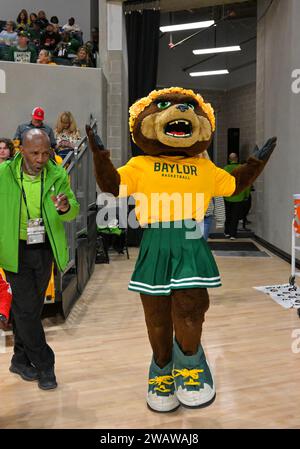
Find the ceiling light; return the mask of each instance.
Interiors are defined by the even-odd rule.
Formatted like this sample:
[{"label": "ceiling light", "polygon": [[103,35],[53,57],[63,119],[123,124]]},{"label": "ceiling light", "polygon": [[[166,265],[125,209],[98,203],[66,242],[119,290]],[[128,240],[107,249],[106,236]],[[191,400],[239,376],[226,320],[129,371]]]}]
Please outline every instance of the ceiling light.
[{"label": "ceiling light", "polygon": [[236,46],[221,47],[213,48],[201,49],[193,50],[193,53],[196,55],[201,55],[210,54],[221,53],[230,52],[241,51],[241,47],[238,45]]},{"label": "ceiling light", "polygon": [[226,68],[226,70],[220,70],[210,71],[196,72],[192,72],[188,74],[192,77],[207,76],[218,75],[229,74],[229,72]]},{"label": "ceiling light", "polygon": [[203,28],[207,28],[215,24],[215,21],[211,20],[213,21],[206,21],[190,23],[183,24],[179,25],[175,25],[165,26],[160,27],[160,31],[165,32],[172,32],[176,31],[189,30]]}]

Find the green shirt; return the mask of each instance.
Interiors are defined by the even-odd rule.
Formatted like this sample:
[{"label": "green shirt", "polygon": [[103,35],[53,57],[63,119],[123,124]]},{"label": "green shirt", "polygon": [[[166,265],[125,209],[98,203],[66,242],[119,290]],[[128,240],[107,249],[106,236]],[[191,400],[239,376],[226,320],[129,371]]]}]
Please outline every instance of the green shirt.
[{"label": "green shirt", "polygon": [[[29,215],[31,219],[37,218],[41,218],[42,216],[40,208],[41,202],[41,173],[37,176],[32,176],[27,174],[23,172],[23,187],[25,192]],[[26,205],[22,194],[21,210],[20,225],[20,240],[27,240],[27,227],[28,215]],[[45,177],[45,170],[44,175]]]},{"label": "green shirt", "polygon": [[[241,202],[248,198],[250,193],[251,187],[248,187],[237,195],[232,196],[228,197],[224,197],[225,201],[232,202]],[[224,170],[230,173],[235,169],[241,166],[241,164],[237,163],[230,163],[224,167]]]},{"label": "green shirt", "polygon": [[33,46],[29,46],[25,49],[21,49],[17,46],[14,46],[9,48],[9,60],[12,61],[22,63],[35,63],[37,59],[37,53],[34,47]]}]

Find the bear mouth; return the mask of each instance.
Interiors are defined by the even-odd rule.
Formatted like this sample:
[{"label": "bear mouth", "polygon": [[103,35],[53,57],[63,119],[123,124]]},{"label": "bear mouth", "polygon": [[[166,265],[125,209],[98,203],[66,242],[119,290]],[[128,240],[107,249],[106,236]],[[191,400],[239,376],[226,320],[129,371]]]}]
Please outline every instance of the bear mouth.
[{"label": "bear mouth", "polygon": [[186,138],[191,137],[192,133],[192,125],[190,121],[184,120],[177,120],[170,122],[165,126],[165,130],[164,131],[166,135],[171,137],[178,138]]}]

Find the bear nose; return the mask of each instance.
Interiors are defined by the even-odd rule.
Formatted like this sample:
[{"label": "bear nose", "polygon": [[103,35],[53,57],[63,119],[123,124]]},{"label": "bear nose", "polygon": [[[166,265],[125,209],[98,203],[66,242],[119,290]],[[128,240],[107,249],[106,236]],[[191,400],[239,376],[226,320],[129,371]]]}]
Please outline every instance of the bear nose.
[{"label": "bear nose", "polygon": [[186,105],[184,104],[180,104],[175,107],[181,111],[179,112],[184,112],[190,108]]}]

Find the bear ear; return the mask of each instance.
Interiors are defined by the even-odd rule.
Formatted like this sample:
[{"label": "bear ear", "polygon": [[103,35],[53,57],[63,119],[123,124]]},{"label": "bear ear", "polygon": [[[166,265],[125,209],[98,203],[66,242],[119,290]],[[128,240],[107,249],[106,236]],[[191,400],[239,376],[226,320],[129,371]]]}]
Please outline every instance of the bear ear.
[{"label": "bear ear", "polygon": [[156,140],[157,138],[155,130],[155,119],[157,114],[152,114],[148,116],[147,116],[142,120],[141,127],[141,131],[142,135],[148,139],[152,140]]},{"label": "bear ear", "polygon": [[209,141],[212,135],[212,130],[211,125],[208,119],[202,116],[198,116],[199,123],[200,125],[199,130],[199,134],[198,141],[202,142],[205,141]]}]

